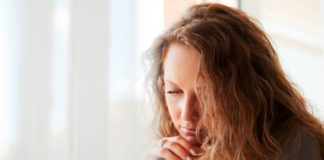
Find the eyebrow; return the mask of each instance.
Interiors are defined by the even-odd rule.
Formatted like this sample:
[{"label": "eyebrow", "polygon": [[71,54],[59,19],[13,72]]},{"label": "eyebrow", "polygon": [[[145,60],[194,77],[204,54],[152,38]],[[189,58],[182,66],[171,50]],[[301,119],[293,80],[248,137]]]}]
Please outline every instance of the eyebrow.
[{"label": "eyebrow", "polygon": [[172,80],[165,80],[165,82],[167,82],[177,87],[179,87],[176,83],[171,81]]},{"label": "eyebrow", "polygon": [[[179,87],[176,83],[171,81],[172,80],[166,80],[164,81],[170,83],[170,84],[175,86],[178,87]],[[205,87],[202,86],[198,86],[197,89],[201,89]]]}]

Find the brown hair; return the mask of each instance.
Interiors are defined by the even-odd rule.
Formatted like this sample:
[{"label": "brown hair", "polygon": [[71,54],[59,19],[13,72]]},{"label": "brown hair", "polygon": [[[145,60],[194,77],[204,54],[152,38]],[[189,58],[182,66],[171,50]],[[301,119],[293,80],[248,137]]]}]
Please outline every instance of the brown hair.
[{"label": "brown hair", "polygon": [[200,4],[192,7],[185,13],[183,17],[172,26],[156,40],[151,49],[150,56],[151,64],[149,81],[158,110],[159,137],[173,136],[178,134],[172,122],[167,109],[164,95],[163,66],[164,54],[170,44],[179,43],[195,47],[200,53],[202,57],[200,76],[205,80],[205,88],[197,93],[202,106],[202,113],[199,128],[205,129],[204,136],[200,139],[205,153],[201,158],[206,159],[238,160],[243,159],[283,159],[283,145],[292,139],[295,131],[301,126],[311,132],[319,140],[322,157],[324,153],[324,133],[323,124],[308,111],[309,107],[302,96],[288,79],[281,67],[276,53],[265,33],[242,11],[219,4]]}]

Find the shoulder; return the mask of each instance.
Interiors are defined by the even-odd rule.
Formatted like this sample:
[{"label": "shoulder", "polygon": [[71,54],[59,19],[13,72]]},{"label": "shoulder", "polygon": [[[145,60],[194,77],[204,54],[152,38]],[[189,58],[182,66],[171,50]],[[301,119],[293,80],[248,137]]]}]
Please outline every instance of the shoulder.
[{"label": "shoulder", "polygon": [[290,158],[288,159],[299,160],[311,159],[314,160],[321,160],[320,146],[319,141],[315,134],[313,133],[308,129],[304,127],[297,127],[296,132],[292,138],[284,145],[283,146],[283,152]]}]

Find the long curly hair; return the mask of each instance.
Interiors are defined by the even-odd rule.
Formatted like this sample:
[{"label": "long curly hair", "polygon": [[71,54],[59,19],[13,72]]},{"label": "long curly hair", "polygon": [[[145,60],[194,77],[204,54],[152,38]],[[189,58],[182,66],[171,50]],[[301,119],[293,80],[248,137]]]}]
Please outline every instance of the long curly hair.
[{"label": "long curly hair", "polygon": [[149,52],[150,68],[148,86],[150,87],[157,111],[158,137],[165,137],[179,135],[172,122],[166,104],[164,92],[163,69],[163,63],[166,51],[172,42],[190,46],[198,50],[202,57],[199,76],[204,80],[204,88],[196,92],[202,108],[200,120],[198,124],[198,137],[205,154],[200,158],[212,160],[218,159],[225,160],[260,159],[285,159],[283,152],[283,145],[288,142],[297,130],[298,126],[302,126],[314,134],[319,141],[322,157],[324,153],[324,133],[323,124],[310,113],[308,104],[281,68],[277,54],[263,30],[250,18],[242,11],[219,4],[201,4],[193,6],[174,24],[166,31],[156,39]]}]

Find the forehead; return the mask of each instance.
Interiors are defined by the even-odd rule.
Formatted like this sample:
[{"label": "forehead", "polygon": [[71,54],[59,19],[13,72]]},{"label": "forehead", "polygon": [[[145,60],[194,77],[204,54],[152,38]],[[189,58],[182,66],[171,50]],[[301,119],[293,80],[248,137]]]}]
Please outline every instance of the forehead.
[{"label": "forehead", "polygon": [[164,80],[167,81],[171,81],[176,84],[182,87],[191,87],[195,86],[195,84],[199,71],[201,60],[201,56],[198,51],[193,47],[188,46],[176,43],[170,45],[166,51],[165,56],[163,63],[164,75]]}]

